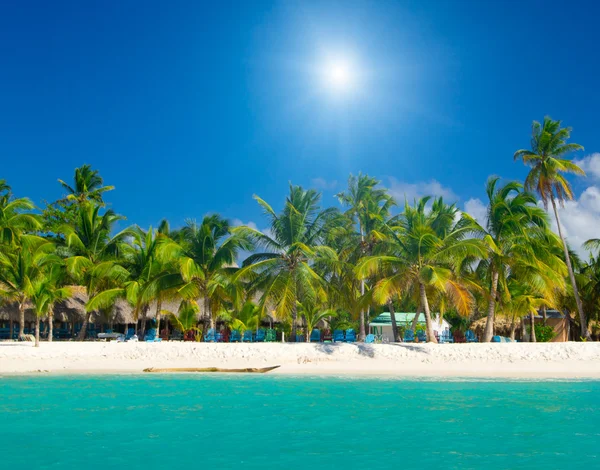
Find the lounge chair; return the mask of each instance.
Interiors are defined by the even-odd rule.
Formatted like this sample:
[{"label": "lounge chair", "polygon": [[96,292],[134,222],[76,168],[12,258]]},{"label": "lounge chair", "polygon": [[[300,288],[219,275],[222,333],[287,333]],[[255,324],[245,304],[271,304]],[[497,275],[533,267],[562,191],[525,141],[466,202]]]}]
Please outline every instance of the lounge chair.
[{"label": "lounge chair", "polygon": [[478,342],[478,339],[475,334],[472,330],[468,330],[466,333],[466,339],[467,343],[476,342]]},{"label": "lounge chair", "polygon": [[253,332],[250,330],[245,330],[243,334],[242,342],[253,342]]},{"label": "lounge chair", "polygon": [[204,336],[204,342],[215,342],[216,340],[216,333],[214,328],[210,328]]},{"label": "lounge chair", "polygon": [[348,342],[356,342],[356,334],[354,330],[352,329],[347,329],[345,335],[345,341]]},{"label": "lounge chair", "polygon": [[193,330],[187,330],[183,336],[183,341],[186,342],[195,342],[196,340],[196,332]]},{"label": "lounge chair", "polygon": [[241,334],[239,330],[232,330],[229,338],[229,342],[240,342],[241,340]]},{"label": "lounge chair", "polygon": [[183,335],[181,331],[176,329],[174,329],[171,333],[169,337],[169,340],[172,341],[182,341],[183,339]]},{"label": "lounge chair", "polygon": [[126,341],[133,339],[136,335],[135,328],[128,328],[127,332],[125,336]]},{"label": "lounge chair", "polygon": [[439,342],[442,344],[449,343],[454,343],[454,338],[451,331],[449,330],[444,330],[440,336]]},{"label": "lounge chair", "polygon": [[312,332],[310,336],[310,342],[320,342],[321,340],[321,334],[320,330],[315,328]]},{"label": "lounge chair", "polygon": [[500,336],[496,335],[497,336],[493,336],[491,342],[500,343],[510,343],[515,342],[517,341],[510,339],[512,338]]},{"label": "lounge chair", "polygon": [[331,330],[327,329],[323,332],[322,338],[323,342],[332,342],[333,340],[333,336],[331,332]]},{"label": "lounge chair", "polygon": [[343,342],[345,341],[344,334],[343,330],[334,330],[333,335],[333,342]]},{"label": "lounge chair", "polygon": [[263,329],[261,328],[257,330],[257,331],[255,339],[255,342],[264,342],[266,338],[266,331]]},{"label": "lounge chair", "polygon": [[418,331],[417,332],[417,337],[420,343],[424,343],[427,342],[427,336],[425,332],[425,331],[420,330]]},{"label": "lounge chair", "polygon": [[275,342],[277,339],[276,331],[273,329],[268,329],[266,333],[266,339],[265,337],[266,342]]},{"label": "lounge chair", "polygon": [[147,342],[158,342],[162,341],[160,337],[157,337],[156,330],[157,329],[151,328],[146,334],[144,340]]},{"label": "lounge chair", "polygon": [[301,334],[297,334],[296,337],[296,342],[300,343],[305,342],[305,336]]},{"label": "lounge chair", "polygon": [[403,337],[404,342],[414,342],[415,338],[414,332],[412,330],[408,329],[404,332],[404,339]]},{"label": "lounge chair", "polygon": [[365,338],[365,343],[374,343],[375,341],[375,335],[373,334],[368,334]]}]

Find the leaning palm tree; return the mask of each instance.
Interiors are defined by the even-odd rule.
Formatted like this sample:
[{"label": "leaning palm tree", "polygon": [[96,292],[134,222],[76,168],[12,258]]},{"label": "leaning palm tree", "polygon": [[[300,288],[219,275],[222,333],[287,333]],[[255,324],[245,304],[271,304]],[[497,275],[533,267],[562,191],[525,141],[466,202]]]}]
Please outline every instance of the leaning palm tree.
[{"label": "leaning palm tree", "polygon": [[31,212],[35,209],[34,205],[28,198],[12,198],[11,188],[6,184],[5,180],[0,180],[0,245],[14,245],[18,243],[18,239],[21,234],[34,232],[41,229],[42,225],[39,216]]},{"label": "leaning palm tree", "polygon": [[63,225],[59,232],[64,236],[69,255],[65,260],[68,274],[75,283],[85,289],[89,300],[86,304],[86,312],[78,339],[83,341],[92,312],[105,307],[113,301],[115,291],[119,291],[129,276],[129,272],[119,264],[118,259],[123,248],[121,239],[111,237],[111,233],[116,222],[124,218],[109,210],[100,216],[100,205],[88,203],[79,206],[77,219],[75,225]]},{"label": "leaning palm tree", "polygon": [[316,303],[324,301],[326,296],[325,280],[313,268],[314,262],[324,258],[333,259],[337,254],[329,247],[322,244],[329,219],[338,213],[335,209],[320,210],[320,194],[313,190],[305,190],[299,186],[290,185],[290,191],[283,209],[279,215],[264,199],[254,196],[270,221],[270,235],[249,227],[237,227],[234,232],[253,241],[255,245],[266,250],[249,256],[235,277],[236,280],[249,282],[249,290],[261,294],[260,307],[263,312],[272,306],[277,318],[291,321],[291,341],[295,341],[296,336],[297,304],[298,300]]},{"label": "leaning palm tree", "polygon": [[[367,175],[360,173],[356,176],[350,174],[347,191],[339,192],[336,196],[342,205],[347,207],[345,214],[356,226],[360,238],[355,246],[359,252],[361,256],[372,256],[375,243],[381,238],[378,234],[384,220],[389,214],[390,209],[394,206],[395,202],[386,189],[379,187],[380,181]],[[359,339],[364,339],[366,333],[365,314],[364,309],[360,311],[359,324]],[[363,296],[365,292],[366,279],[360,279],[360,292]]]},{"label": "leaning palm tree", "polygon": [[298,311],[304,320],[306,331],[305,341],[310,343],[310,337],[312,333],[313,329],[315,329],[318,324],[324,320],[329,320],[329,321],[337,316],[337,311],[333,309],[327,309],[313,304],[310,302],[306,301],[303,303],[298,302]]},{"label": "leaning palm tree", "polygon": [[483,341],[488,342],[492,340],[496,304],[498,300],[498,287],[502,292],[506,287],[506,281],[511,270],[515,270],[519,264],[528,263],[535,263],[536,257],[529,239],[529,234],[538,230],[547,230],[547,214],[537,206],[535,197],[530,193],[522,191],[522,185],[516,182],[509,182],[499,187],[499,177],[489,177],[486,187],[486,192],[488,200],[486,219],[483,226],[472,220],[477,232],[487,247],[489,253],[479,264],[477,271],[482,279],[489,287],[486,291],[488,299],[486,325],[484,330]]},{"label": "leaning palm tree", "polygon": [[47,267],[61,260],[54,254],[55,244],[43,238],[31,235],[22,235],[18,247],[0,252],[0,297],[17,303],[19,312],[19,338],[23,340],[25,324],[25,309],[36,293],[35,287],[38,282],[43,281]]},{"label": "leaning palm tree", "polygon": [[59,179],[58,181],[67,192],[67,200],[74,201],[81,203],[91,201],[97,204],[103,204],[102,197],[103,193],[114,189],[114,186],[103,186],[103,179],[99,174],[99,170],[92,170],[90,165],[87,164],[75,169],[74,182],[73,187],[64,181]]},{"label": "leaning palm tree", "polygon": [[515,152],[514,159],[522,159],[531,169],[525,180],[525,189],[529,191],[536,191],[541,198],[545,208],[551,203],[555,217],[559,234],[562,241],[565,258],[580,320],[582,338],[590,338],[585,314],[579,294],[566,240],[563,234],[557,207],[557,201],[562,206],[565,200],[573,200],[573,193],[570,185],[563,173],[571,173],[577,175],[585,175],[584,171],[577,165],[564,157],[573,151],[584,150],[580,144],[566,142],[570,137],[571,128],[561,128],[561,121],[553,121],[550,117],[545,117],[542,124],[534,120],[532,127],[531,149],[522,149]]},{"label": "leaning palm tree", "polygon": [[433,330],[428,291],[444,297],[463,315],[469,314],[473,303],[473,298],[469,289],[476,287],[461,277],[459,269],[465,259],[476,259],[485,256],[485,249],[480,240],[470,237],[474,229],[470,219],[463,216],[457,220],[457,210],[454,205],[448,206],[441,198],[435,199],[430,210],[426,207],[430,197],[424,197],[412,206],[405,204],[404,212],[398,216],[394,226],[388,226],[389,243],[392,247],[388,253],[365,257],[356,268],[360,276],[381,274],[379,281],[374,286],[373,299],[380,304],[388,303],[394,296],[406,295],[418,289],[420,303],[425,314],[428,341],[437,342]]}]

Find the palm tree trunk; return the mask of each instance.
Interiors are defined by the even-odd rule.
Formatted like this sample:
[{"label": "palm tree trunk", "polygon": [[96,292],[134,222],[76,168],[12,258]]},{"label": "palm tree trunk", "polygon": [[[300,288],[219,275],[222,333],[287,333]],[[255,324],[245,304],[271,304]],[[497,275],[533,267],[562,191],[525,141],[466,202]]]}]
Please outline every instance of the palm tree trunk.
[{"label": "palm tree trunk", "polygon": [[535,343],[537,341],[535,333],[535,315],[533,311],[530,313],[531,331],[530,341]]},{"label": "palm tree trunk", "polygon": [[13,339],[14,325],[14,321],[12,317],[12,315],[9,320],[9,330],[10,334],[9,338],[12,340]]},{"label": "palm tree trunk", "polygon": [[53,338],[53,325],[54,317],[52,309],[51,309],[48,314],[48,325],[49,323],[48,330],[48,342],[52,342]]},{"label": "palm tree trunk", "polygon": [[415,316],[413,319],[411,326],[411,331],[414,333],[418,324],[419,319],[420,315],[422,312],[422,304],[423,303],[419,302]]},{"label": "palm tree trunk", "polygon": [[541,309],[542,310],[543,324],[545,327],[547,324],[547,312],[545,304]]},{"label": "palm tree trunk", "polygon": [[35,347],[39,347],[40,341],[40,318],[36,313],[36,322],[35,341]]},{"label": "palm tree trunk", "polygon": [[434,333],[432,323],[430,310],[424,284],[420,282],[419,284],[420,292],[421,303],[423,307],[425,314],[426,325],[427,337],[428,342],[438,343]]},{"label": "palm tree trunk", "polygon": [[559,235],[563,244],[564,254],[575,299],[580,320],[581,328],[581,337],[589,340],[591,337],[588,329],[586,316],[583,310],[583,306],[579,294],[567,246],[566,241],[563,235],[555,200],[553,193],[550,198],[553,208],[557,224]]},{"label": "palm tree trunk", "polygon": [[[157,331],[157,337],[160,338],[160,327],[161,317],[162,301],[159,296],[157,300],[156,319],[157,327],[156,325]],[[168,339],[168,334],[167,337]]]},{"label": "palm tree trunk", "polygon": [[488,303],[488,310],[486,323],[483,336],[483,342],[490,342],[493,336],[494,330],[494,326],[495,306],[499,276],[499,272],[492,267],[492,277],[490,289],[490,297]]},{"label": "palm tree trunk", "polygon": [[[365,320],[365,313],[363,309],[361,309],[359,320],[359,341],[363,341],[366,335]],[[364,280],[361,280],[361,298],[364,294],[365,290],[365,284]]]},{"label": "palm tree trunk", "polygon": [[395,317],[395,312],[392,300],[391,299],[388,303],[388,307],[390,312],[390,317],[391,319],[394,342],[398,342],[400,341],[399,336],[398,329]]},{"label": "palm tree trunk", "polygon": [[78,341],[82,341],[84,340],[86,335],[87,329],[91,315],[91,312],[87,312],[84,316],[84,320],[80,331],[77,338]]},{"label": "palm tree trunk", "polygon": [[510,332],[510,337],[513,341],[515,338],[516,328],[517,326],[514,315],[513,315]]},{"label": "palm tree trunk", "polygon": [[294,302],[292,309],[292,318],[291,333],[290,337],[289,342],[296,342],[296,338],[297,330],[296,326],[297,314],[297,309],[296,302]]},{"label": "palm tree trunk", "polygon": [[144,338],[145,336],[147,317],[148,306],[146,303],[142,309],[141,331],[141,338]]},{"label": "palm tree trunk", "polygon": [[18,306],[19,310],[19,339],[22,340],[24,339],[25,317],[25,300],[21,300],[23,301],[20,301]]}]

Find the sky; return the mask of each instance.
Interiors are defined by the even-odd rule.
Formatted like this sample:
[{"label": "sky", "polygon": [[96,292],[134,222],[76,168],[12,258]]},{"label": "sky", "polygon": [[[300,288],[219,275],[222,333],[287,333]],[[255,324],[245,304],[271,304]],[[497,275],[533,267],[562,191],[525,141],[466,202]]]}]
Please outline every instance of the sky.
[{"label": "sky", "polygon": [[[529,145],[531,122],[548,115],[573,128],[572,139],[586,148],[574,156],[587,171],[589,177],[572,179],[577,198],[561,212],[569,240],[577,248],[585,239],[600,236],[600,138],[597,119],[600,101],[596,22],[600,9],[598,2],[507,1],[332,1],[273,2],[129,1],[4,1],[0,8],[0,178],[6,178],[17,196],[29,196],[39,207],[64,195],[56,179],[71,181],[75,167],[89,162],[115,190],[105,197],[111,208],[127,217],[127,223],[156,226],[163,217],[177,227],[189,218],[201,219],[207,213],[218,212],[235,222],[266,228],[266,221],[252,195],[256,194],[280,209],[290,183],[320,189],[324,205],[338,205],[333,194],[344,189],[349,174],[361,172],[377,177],[401,201],[427,194],[440,195],[481,218],[484,211],[484,185],[489,174],[508,179],[524,179],[527,169],[512,158],[514,151]],[[341,65],[345,73],[341,84],[331,79],[331,70]]]}]

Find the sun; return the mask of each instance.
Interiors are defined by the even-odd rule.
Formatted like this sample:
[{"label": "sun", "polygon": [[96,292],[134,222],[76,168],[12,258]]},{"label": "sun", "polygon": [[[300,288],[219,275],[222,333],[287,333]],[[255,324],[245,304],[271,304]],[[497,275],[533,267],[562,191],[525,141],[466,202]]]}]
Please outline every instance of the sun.
[{"label": "sun", "polygon": [[336,61],[332,61],[326,64],[325,69],[324,78],[327,85],[331,90],[341,92],[350,90],[354,84],[354,73],[349,62],[341,60]]}]

